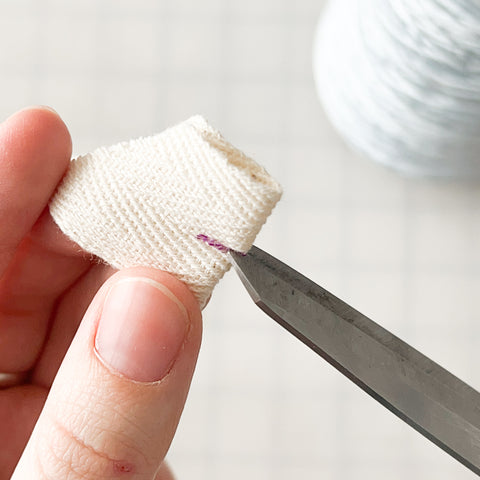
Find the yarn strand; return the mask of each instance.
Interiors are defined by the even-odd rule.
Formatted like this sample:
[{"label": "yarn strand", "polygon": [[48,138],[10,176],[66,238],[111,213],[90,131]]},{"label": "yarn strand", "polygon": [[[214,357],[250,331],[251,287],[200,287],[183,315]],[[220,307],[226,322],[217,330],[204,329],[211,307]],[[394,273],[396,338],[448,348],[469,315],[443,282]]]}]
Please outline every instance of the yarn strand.
[{"label": "yarn strand", "polygon": [[332,0],[318,26],[315,42],[314,66],[318,92],[327,113],[335,127],[355,148],[372,159],[407,173],[449,177],[480,178],[480,3],[470,0]]}]

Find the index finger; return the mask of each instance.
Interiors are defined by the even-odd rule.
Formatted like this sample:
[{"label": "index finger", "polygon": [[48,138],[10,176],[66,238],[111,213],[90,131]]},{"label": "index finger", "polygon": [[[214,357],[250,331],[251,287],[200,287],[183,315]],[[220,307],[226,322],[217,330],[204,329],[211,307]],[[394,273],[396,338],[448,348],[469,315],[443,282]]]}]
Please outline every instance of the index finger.
[{"label": "index finger", "polygon": [[16,113],[0,125],[0,276],[3,274],[17,247],[32,227],[46,206],[57,185],[68,167],[71,154],[71,139],[67,128],[56,112],[45,107],[33,107]]}]

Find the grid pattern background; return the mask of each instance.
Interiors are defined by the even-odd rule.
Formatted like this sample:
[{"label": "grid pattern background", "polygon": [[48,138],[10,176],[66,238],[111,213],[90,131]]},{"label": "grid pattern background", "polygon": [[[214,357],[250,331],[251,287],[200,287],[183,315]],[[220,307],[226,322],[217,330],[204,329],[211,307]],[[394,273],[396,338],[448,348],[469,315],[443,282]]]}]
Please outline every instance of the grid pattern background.
[{"label": "grid pattern background", "polygon": [[[230,141],[263,164],[284,185],[285,195],[256,243],[276,255],[374,319],[476,387],[480,387],[480,321],[477,301],[480,291],[480,191],[476,185],[462,185],[404,178],[353,154],[331,129],[316,98],[311,65],[311,48],[315,26],[323,8],[323,0],[14,0],[1,0],[0,5],[0,117],[31,103],[49,104],[58,110],[71,129],[76,155],[99,146],[157,132],[198,112],[206,116]],[[214,480],[403,479],[468,480],[476,477],[380,406],[254,307],[233,272],[221,282],[205,312],[204,341],[190,395],[169,459],[179,479]]]}]

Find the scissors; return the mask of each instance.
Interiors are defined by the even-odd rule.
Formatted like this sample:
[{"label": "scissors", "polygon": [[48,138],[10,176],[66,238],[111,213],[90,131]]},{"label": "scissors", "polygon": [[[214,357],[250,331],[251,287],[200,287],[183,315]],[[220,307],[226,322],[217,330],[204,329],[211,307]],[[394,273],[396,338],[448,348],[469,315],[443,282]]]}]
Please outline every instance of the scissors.
[{"label": "scissors", "polygon": [[272,318],[389,410],[480,477],[480,394],[474,389],[388,331],[318,285],[269,254],[254,246],[247,254],[231,251],[229,255],[240,278],[256,305]]}]

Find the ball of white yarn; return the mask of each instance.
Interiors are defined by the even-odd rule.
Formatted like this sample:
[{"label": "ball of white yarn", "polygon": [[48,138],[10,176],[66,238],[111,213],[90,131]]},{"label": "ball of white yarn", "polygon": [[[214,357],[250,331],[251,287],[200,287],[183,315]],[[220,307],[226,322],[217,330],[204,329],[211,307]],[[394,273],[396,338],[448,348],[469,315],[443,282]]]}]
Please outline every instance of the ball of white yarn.
[{"label": "ball of white yarn", "polygon": [[480,2],[473,0],[331,0],[318,26],[314,52],[314,67],[318,91],[326,111],[332,122],[345,138],[359,150],[373,159],[407,173],[431,175],[442,177],[480,177]]}]

